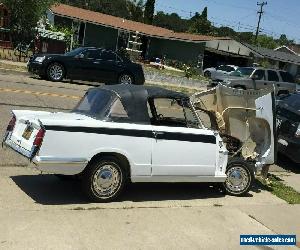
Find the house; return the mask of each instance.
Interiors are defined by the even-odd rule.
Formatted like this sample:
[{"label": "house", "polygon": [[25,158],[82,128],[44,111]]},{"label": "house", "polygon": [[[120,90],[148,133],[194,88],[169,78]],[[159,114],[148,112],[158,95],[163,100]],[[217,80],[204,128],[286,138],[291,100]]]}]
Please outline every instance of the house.
[{"label": "house", "polygon": [[203,58],[206,42],[211,41],[225,41],[231,39],[224,37],[215,37],[183,33],[179,33],[163,28],[117,17],[70,6],[62,4],[51,7],[48,13],[48,20],[53,24],[57,26],[66,26],[75,30],[74,43],[81,46],[89,46],[104,47],[110,49],[117,50],[124,47],[130,53],[150,60],[156,57],[165,57],[170,60],[178,60],[184,62],[196,63]]},{"label": "house", "polygon": [[251,50],[255,61],[259,63],[266,62],[272,67],[276,68],[277,69],[282,69],[289,72],[290,73],[294,76],[296,76],[300,74],[300,57],[296,54],[289,51],[285,52],[281,50],[274,50],[261,47],[258,47],[247,44],[243,44]]},{"label": "house", "polygon": [[285,45],[274,49],[275,51],[279,51],[289,53],[291,54],[300,56],[300,45],[294,44],[293,45],[285,46]]},{"label": "house", "polygon": [[0,47],[3,48],[12,48],[12,40],[10,30],[10,12],[6,6],[2,3],[0,3]]}]

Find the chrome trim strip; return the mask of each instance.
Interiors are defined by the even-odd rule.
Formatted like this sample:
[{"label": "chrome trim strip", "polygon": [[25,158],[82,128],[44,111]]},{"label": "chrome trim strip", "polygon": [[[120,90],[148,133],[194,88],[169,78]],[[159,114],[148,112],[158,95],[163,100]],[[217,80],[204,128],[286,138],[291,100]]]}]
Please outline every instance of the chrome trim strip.
[{"label": "chrome trim strip", "polygon": [[33,160],[34,163],[37,164],[84,164],[88,163],[88,160],[84,158],[67,158],[49,157],[44,157],[36,156]]}]

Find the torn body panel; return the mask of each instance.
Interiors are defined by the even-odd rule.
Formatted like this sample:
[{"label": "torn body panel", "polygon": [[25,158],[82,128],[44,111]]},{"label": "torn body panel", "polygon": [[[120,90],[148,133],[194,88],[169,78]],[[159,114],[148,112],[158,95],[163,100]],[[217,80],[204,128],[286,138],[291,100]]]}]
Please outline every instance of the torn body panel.
[{"label": "torn body panel", "polygon": [[[251,160],[256,161],[256,167],[259,168],[264,165],[273,164],[275,160],[274,130],[275,105],[274,94],[267,90],[243,90],[230,88],[220,84],[216,87],[207,91],[196,93],[191,100],[196,109],[206,110],[214,114],[216,120],[217,128],[223,137],[224,142],[230,143],[227,146],[229,152],[234,155],[238,154],[247,160]],[[238,145],[237,138],[242,144]]]}]

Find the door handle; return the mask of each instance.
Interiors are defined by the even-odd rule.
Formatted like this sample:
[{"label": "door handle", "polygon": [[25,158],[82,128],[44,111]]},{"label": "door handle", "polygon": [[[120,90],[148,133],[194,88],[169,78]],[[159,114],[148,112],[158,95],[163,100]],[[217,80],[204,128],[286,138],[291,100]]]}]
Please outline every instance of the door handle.
[{"label": "door handle", "polygon": [[156,139],[159,135],[163,135],[165,133],[161,131],[153,131],[154,136]]}]

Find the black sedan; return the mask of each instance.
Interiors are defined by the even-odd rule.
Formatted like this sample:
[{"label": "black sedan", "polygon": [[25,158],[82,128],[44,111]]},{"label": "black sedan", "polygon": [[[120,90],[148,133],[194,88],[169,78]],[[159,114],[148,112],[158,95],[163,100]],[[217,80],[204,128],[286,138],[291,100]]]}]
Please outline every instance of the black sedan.
[{"label": "black sedan", "polygon": [[277,111],[278,141],[278,151],[297,163],[300,163],[300,93],[291,94],[286,96],[281,97],[278,101]]},{"label": "black sedan", "polygon": [[117,53],[112,51],[99,48],[89,47],[81,47],[69,52],[65,54],[37,54],[31,57],[28,63],[28,71],[38,75],[43,78],[46,78],[51,81],[61,81],[65,78],[76,80],[80,80],[95,81],[108,84],[132,84],[143,85],[145,80],[142,66],[133,62]]}]

